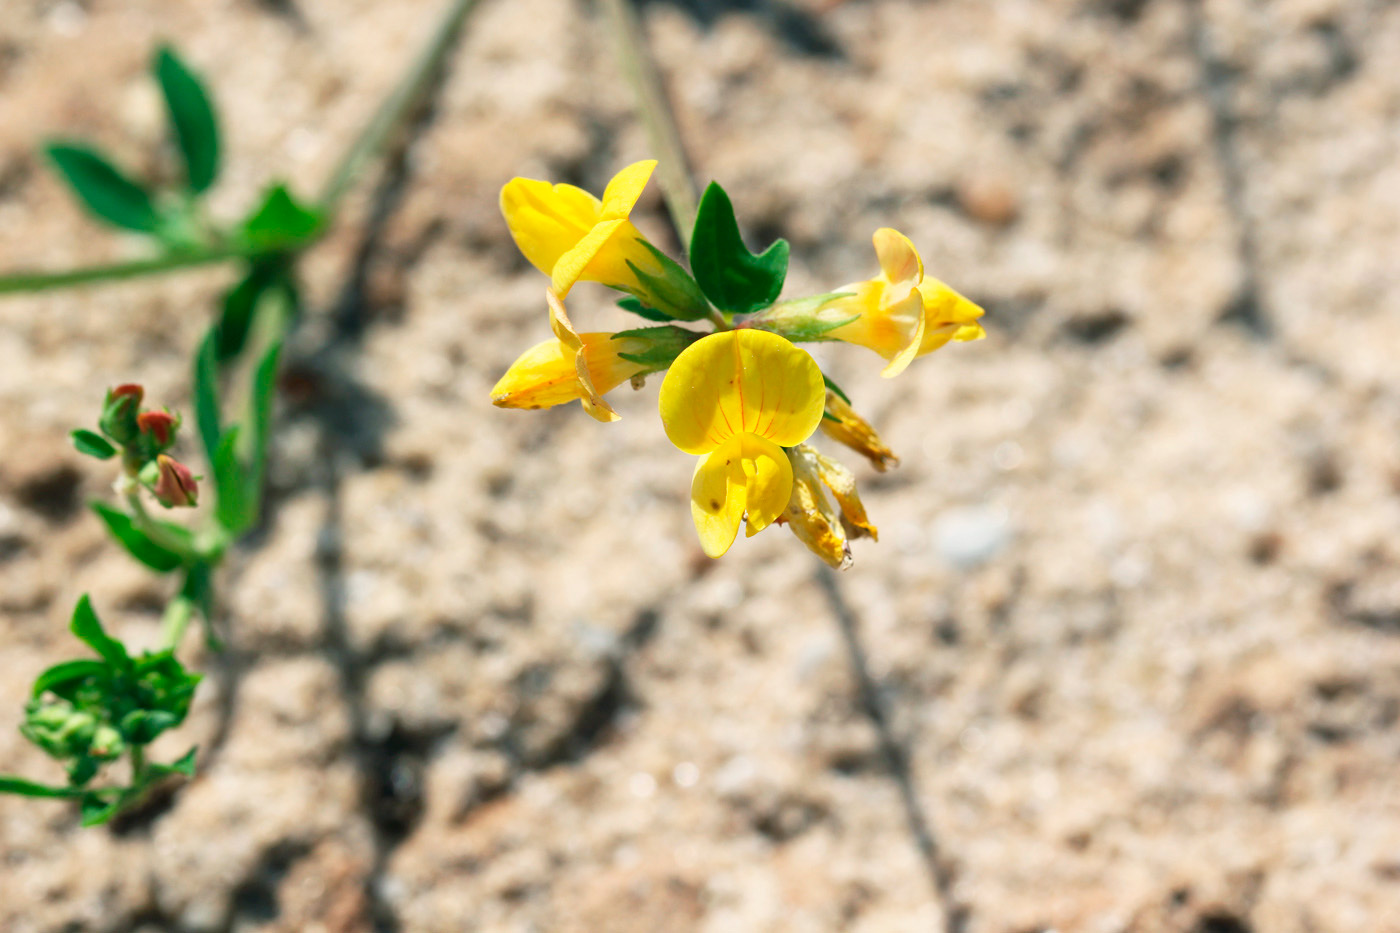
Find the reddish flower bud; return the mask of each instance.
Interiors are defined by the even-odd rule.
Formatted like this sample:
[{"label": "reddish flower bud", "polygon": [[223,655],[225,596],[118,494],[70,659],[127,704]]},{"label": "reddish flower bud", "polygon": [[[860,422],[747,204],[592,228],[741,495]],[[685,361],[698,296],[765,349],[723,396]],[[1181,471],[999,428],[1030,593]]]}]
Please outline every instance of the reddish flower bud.
[{"label": "reddish flower bud", "polygon": [[192,507],[197,504],[197,479],[192,473],[190,469],[167,455],[162,454],[157,457],[158,477],[152,491],[159,502],[167,508],[187,506]]},{"label": "reddish flower bud", "polygon": [[153,439],[158,450],[162,450],[172,445],[174,441],[175,431],[179,425],[179,418],[165,411],[147,411],[141,413],[136,420],[141,433]]},{"label": "reddish flower bud", "polygon": [[99,426],[103,433],[118,443],[124,445],[133,442],[140,432],[137,422],[137,413],[144,394],[142,386],[135,384],[122,384],[108,391],[99,421]]}]

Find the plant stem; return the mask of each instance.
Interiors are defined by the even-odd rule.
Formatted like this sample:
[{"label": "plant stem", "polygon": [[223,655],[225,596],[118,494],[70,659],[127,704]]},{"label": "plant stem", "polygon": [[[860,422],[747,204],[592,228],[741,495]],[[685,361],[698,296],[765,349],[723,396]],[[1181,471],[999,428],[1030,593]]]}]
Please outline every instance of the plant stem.
[{"label": "plant stem", "polygon": [[684,250],[688,253],[690,236],[693,229],[697,202],[691,168],[686,157],[679,130],[654,61],[650,53],[641,22],[631,0],[603,0],[602,4],[618,43],[619,63],[636,96],[637,106],[647,133],[649,144],[659,160],[657,175],[674,225]]},{"label": "plant stem", "polygon": [[171,534],[155,519],[149,514],[140,496],[139,486],[126,491],[126,501],[134,522],[153,543],[164,549],[175,553],[188,560],[194,556],[185,541]]},{"label": "plant stem", "polygon": [[444,62],[466,18],[478,4],[480,0],[453,0],[451,6],[417,59],[338,163],[322,192],[319,202],[320,209],[327,214],[332,214],[357,177],[367,164],[376,157],[402,127],[408,114],[421,102],[431,86],[436,73]]},{"label": "plant stem", "polygon": [[174,254],[150,259],[87,267],[55,272],[33,271],[0,275],[0,295],[15,293],[30,293],[100,282],[128,279],[230,260],[249,255],[244,251],[226,246],[193,252]]},{"label": "plant stem", "polygon": [[196,607],[192,599],[181,594],[174,597],[167,605],[162,618],[161,650],[172,650],[178,647],[188,626],[194,615]]}]

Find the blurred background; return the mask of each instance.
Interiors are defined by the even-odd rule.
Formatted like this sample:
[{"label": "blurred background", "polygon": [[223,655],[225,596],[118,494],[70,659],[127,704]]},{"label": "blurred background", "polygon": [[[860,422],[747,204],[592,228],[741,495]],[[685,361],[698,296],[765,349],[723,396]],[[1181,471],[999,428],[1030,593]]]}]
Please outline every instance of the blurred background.
[{"label": "blurred background", "polygon": [[[792,241],[788,295],[823,292],[876,271],[870,234],[891,224],[916,242],[930,272],[986,306],[989,338],[926,356],[893,381],[861,347],[820,347],[818,357],[904,461],[879,475],[847,452],[880,535],[833,584],[791,534],[774,528],[712,562],[701,556],[687,509],[691,458],[669,446],[654,411],[657,383],[613,394],[623,421],[600,426],[573,405],[540,413],[493,409],[488,390],[519,351],[548,336],[541,277],[516,252],[495,205],[500,185],[517,173],[601,189],[614,170],[649,153],[600,10],[564,0],[485,0],[403,157],[361,186],[349,216],[306,267],[310,313],[289,356],[278,415],[269,522],[235,554],[220,581],[226,653],[190,652],[208,679],[170,751],[200,744],[200,775],[172,798],[113,828],[82,831],[67,805],[0,797],[0,929],[7,931],[901,931],[1262,933],[1400,930],[1400,98],[1400,4],[1389,0],[653,0],[640,7],[699,177],[724,183],[753,242]],[[0,269],[55,268],[140,255],[141,246],[91,226],[36,154],[52,135],[86,136],[153,176],[164,125],[146,61],[165,38],[212,83],[223,117],[228,166],[212,207],[237,212],[275,175],[311,193],[432,29],[439,0],[5,0],[0,9]],[[113,478],[67,444],[112,383],[143,381],[152,403],[188,406],[188,359],[233,271],[216,269],[0,303],[0,770],[56,781],[58,769],[17,734],[29,682],[77,649],[64,623],[82,591],[133,644],[155,644],[165,588],[111,544],[83,504]],[[601,287],[579,286],[570,303],[581,330],[632,327]],[[659,243],[675,243],[654,187],[634,219]]]}]

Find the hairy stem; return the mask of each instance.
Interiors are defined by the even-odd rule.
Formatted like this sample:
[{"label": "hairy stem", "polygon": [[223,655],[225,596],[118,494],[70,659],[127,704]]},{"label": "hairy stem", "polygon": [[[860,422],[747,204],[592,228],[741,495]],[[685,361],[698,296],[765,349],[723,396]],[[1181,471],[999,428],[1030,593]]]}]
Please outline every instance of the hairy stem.
[{"label": "hairy stem", "polygon": [[0,295],[37,292],[101,282],[115,281],[158,274],[245,257],[250,253],[230,247],[219,247],[199,251],[178,253],[150,259],[87,267],[55,272],[33,271],[0,275]]},{"label": "hairy stem", "polygon": [[318,205],[325,212],[331,215],[362,171],[391,141],[395,133],[402,129],[412,111],[420,104],[431,87],[436,73],[443,64],[466,18],[478,4],[480,0],[453,0],[446,14],[424,48],[389,97],[384,100],[379,109],[338,163],[322,192]]},{"label": "hairy stem", "polygon": [[602,4],[617,42],[619,63],[636,97],[637,107],[646,130],[650,147],[659,159],[657,177],[683,249],[687,252],[696,214],[697,199],[692,179],[693,173],[686,157],[679,130],[645,37],[641,21],[631,0],[603,0]]}]

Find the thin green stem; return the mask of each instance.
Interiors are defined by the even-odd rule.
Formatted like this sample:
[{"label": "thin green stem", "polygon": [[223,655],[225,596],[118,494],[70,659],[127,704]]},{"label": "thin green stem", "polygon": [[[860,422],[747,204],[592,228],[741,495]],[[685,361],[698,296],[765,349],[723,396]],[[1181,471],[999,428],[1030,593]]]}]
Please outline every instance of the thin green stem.
[{"label": "thin green stem", "polygon": [[466,18],[478,4],[480,0],[453,0],[445,16],[409,70],[340,160],[322,191],[318,206],[327,214],[332,214],[361,172],[389,143],[396,132],[402,129],[407,117],[421,102],[432,86],[435,75],[444,62]]},{"label": "thin green stem", "polygon": [[618,43],[619,64],[635,95],[638,109],[647,133],[649,144],[659,160],[657,175],[671,216],[684,250],[688,253],[690,236],[694,225],[697,201],[691,168],[685,153],[679,130],[659,73],[650,52],[637,11],[630,0],[603,0],[602,4]]},{"label": "thin green stem", "polygon": [[134,788],[140,786],[144,778],[146,769],[145,752],[145,747],[140,745],[132,745],[130,748],[131,772],[130,786]]},{"label": "thin green stem", "polygon": [[167,528],[149,514],[140,495],[139,486],[132,484],[126,493],[126,501],[134,522],[153,543],[164,549],[180,555],[187,560],[194,556],[189,551],[189,547],[186,541],[170,533]]},{"label": "thin green stem", "polygon": [[87,267],[55,272],[33,271],[0,275],[0,295],[37,292],[94,283],[128,279],[221,262],[246,256],[248,252],[230,247],[221,247],[193,252],[173,254],[150,259]]},{"label": "thin green stem", "polygon": [[161,650],[172,650],[178,647],[190,622],[193,618],[196,610],[194,601],[182,593],[173,598],[167,605],[162,618]]}]

